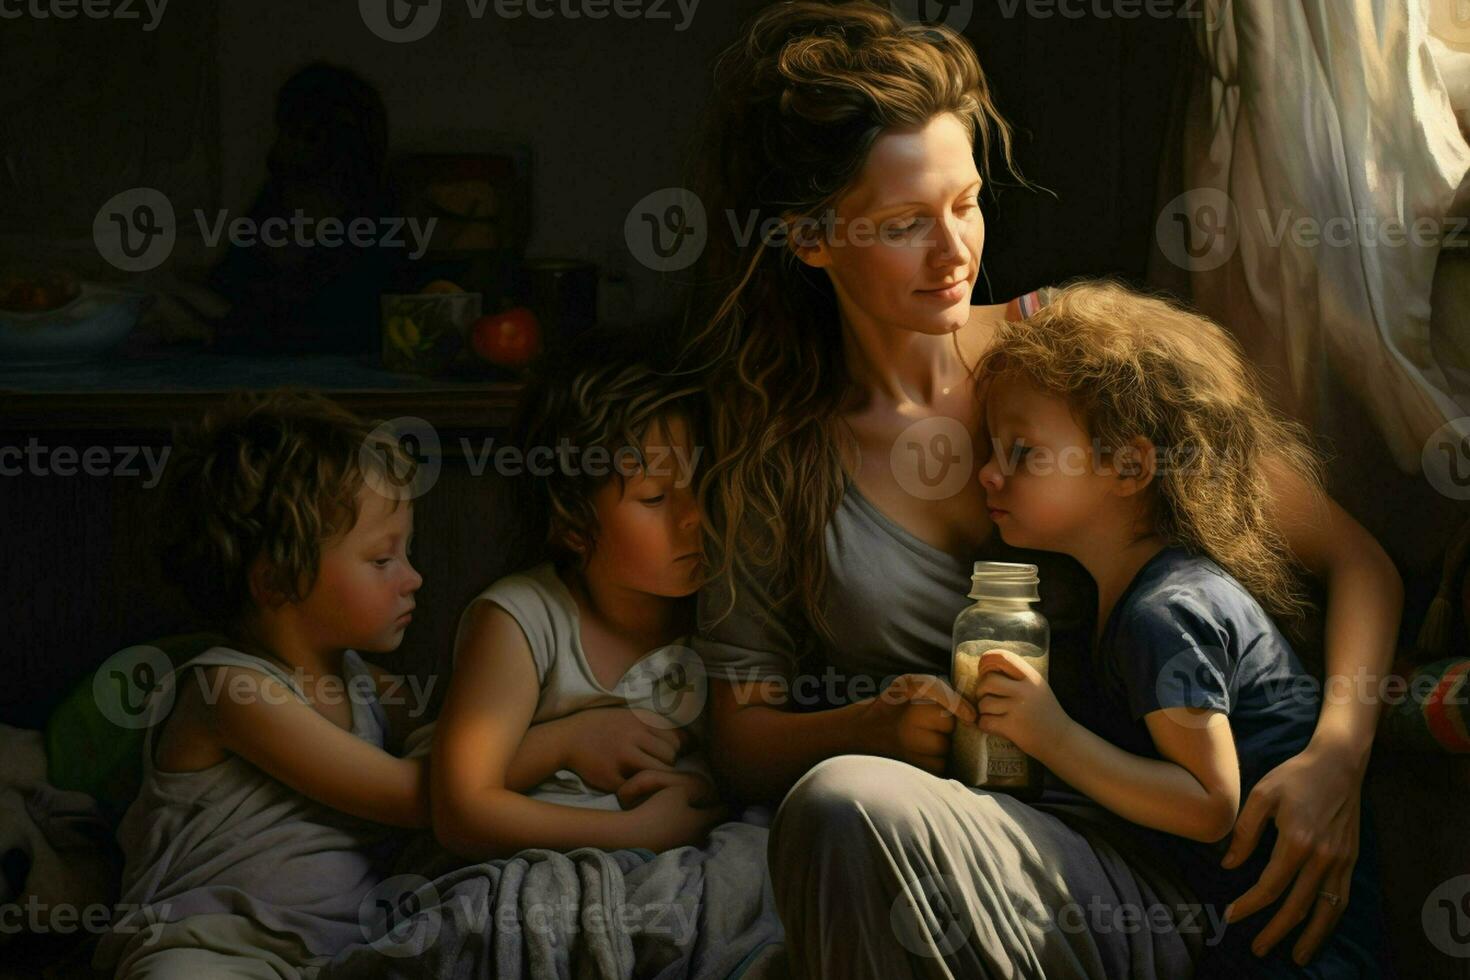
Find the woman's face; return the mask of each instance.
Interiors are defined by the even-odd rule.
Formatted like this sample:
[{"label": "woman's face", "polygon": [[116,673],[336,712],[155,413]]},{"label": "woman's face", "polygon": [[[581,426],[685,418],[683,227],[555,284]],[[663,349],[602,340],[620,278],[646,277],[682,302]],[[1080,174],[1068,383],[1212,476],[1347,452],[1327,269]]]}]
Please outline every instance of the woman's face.
[{"label": "woman's face", "polygon": [[829,273],[846,323],[866,321],[885,328],[939,335],[953,332],[968,322],[971,291],[977,278],[985,228],[978,201],[981,184],[968,131],[956,115],[945,113],[918,130],[890,131],[878,137],[854,185],[841,196],[834,214],[792,229],[793,241],[802,260]]}]

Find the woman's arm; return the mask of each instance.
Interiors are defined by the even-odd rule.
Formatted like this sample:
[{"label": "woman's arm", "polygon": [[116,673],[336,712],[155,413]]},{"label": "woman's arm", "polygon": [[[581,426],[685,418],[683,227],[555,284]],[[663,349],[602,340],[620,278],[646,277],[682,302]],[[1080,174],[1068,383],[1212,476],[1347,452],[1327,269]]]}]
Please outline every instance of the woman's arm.
[{"label": "woman's arm", "polygon": [[1379,718],[1378,683],[1391,670],[1403,605],[1403,584],[1393,562],[1370,534],[1328,496],[1316,493],[1284,466],[1271,466],[1271,511],[1297,559],[1324,584],[1327,596],[1324,640],[1327,681],[1323,706],[1310,749],[1334,755],[1361,774],[1366,765]]},{"label": "woman's arm", "polygon": [[343,812],[393,826],[424,827],[429,823],[428,783],[425,759],[401,759],[341,728],[304,703],[273,677],[243,667],[219,667],[209,682],[220,690],[252,692],[253,696],[220,698],[208,716],[221,746],[304,795]]},{"label": "woman's arm", "polygon": [[789,708],[784,685],[777,683],[742,683],[714,680],[710,683],[712,730],[711,767],[723,789],[737,800],[750,802],[779,800],[804,773],[822,760],[844,754],[876,754],[901,760],[940,775],[944,770],[956,716],[973,723],[975,709],[940,678],[923,675],[904,675],[891,682],[881,695],[835,709],[813,712],[794,712]]},{"label": "woman's arm", "polygon": [[727,795],[742,802],[779,801],[800,776],[820,761],[833,756],[860,751],[857,723],[858,704],[818,712],[794,712],[786,705],[780,683],[748,684],[711,679],[709,686],[711,719],[710,765],[719,785]]},{"label": "woman's arm", "polygon": [[1329,498],[1310,489],[1285,466],[1272,466],[1272,511],[1295,555],[1326,587],[1327,601],[1324,642],[1326,677],[1324,703],[1311,742],[1303,752],[1275,768],[1257,783],[1242,809],[1223,866],[1235,867],[1255,849],[1268,819],[1277,825],[1278,841],[1259,881],[1233,903],[1227,917],[1234,922],[1272,904],[1290,887],[1286,900],[1252,945],[1262,956],[1310,914],[1311,918],[1293,950],[1295,960],[1305,965],[1332,931],[1345,908],[1352,871],[1357,859],[1361,787],[1378,719],[1378,681],[1390,670],[1402,610],[1403,586],[1394,565],[1373,537]]}]

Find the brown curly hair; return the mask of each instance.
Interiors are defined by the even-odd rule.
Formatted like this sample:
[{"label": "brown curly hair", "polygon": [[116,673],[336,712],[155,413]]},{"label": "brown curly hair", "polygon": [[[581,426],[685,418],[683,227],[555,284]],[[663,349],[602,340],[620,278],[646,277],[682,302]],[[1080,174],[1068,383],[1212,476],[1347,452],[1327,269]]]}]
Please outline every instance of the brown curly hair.
[{"label": "brown curly hair", "polygon": [[250,589],[251,567],[263,558],[266,588],[292,602],[301,602],[315,584],[323,542],[351,529],[358,516],[358,493],[367,485],[391,498],[395,508],[408,496],[402,493],[418,467],[394,439],[322,396],[284,390],[265,393],[236,393],[196,425],[176,433],[166,475],[159,524],[163,528],[160,557],[165,574],[218,629],[241,633],[255,608]]},{"label": "brown curly hair", "polygon": [[[512,438],[529,470],[518,483],[520,512],[529,515],[541,538],[541,546],[559,566],[579,566],[587,554],[572,547],[579,540],[587,550],[595,545],[599,530],[592,496],[611,479],[622,481],[641,461],[643,443],[651,427],[678,417],[685,422],[698,451],[706,415],[702,386],[664,369],[660,360],[669,350],[662,333],[640,333],[631,328],[602,326],[579,335],[572,344],[546,352],[532,367],[512,427]],[[529,472],[533,450],[554,451],[565,444],[583,454],[594,446],[610,454],[607,467],[549,465],[544,472]]]},{"label": "brown curly hair", "polygon": [[760,12],[714,66],[714,102],[697,150],[691,181],[712,220],[685,332],[686,367],[711,374],[713,459],[701,502],[710,523],[711,594],[724,593],[725,607],[716,617],[728,614],[740,570],[758,564],[773,576],[778,605],[794,606],[818,635],[830,637],[823,610],[828,575],[824,530],[842,498],[851,440],[840,419],[850,397],[836,297],[827,274],[802,264],[791,249],[741,241],[716,215],[734,214],[754,228],[784,217],[801,229],[820,222],[858,177],[876,140],[886,131],[920,128],[942,114],[953,114],[966,127],[988,186],[992,151],[998,153],[1014,176],[1010,129],[996,108],[978,59],[967,41],[948,27],[910,24],[876,2],[779,2]]},{"label": "brown curly hair", "polygon": [[1304,593],[1304,572],[1266,508],[1272,483],[1266,464],[1286,467],[1307,486],[1321,493],[1321,463],[1304,428],[1273,411],[1263,397],[1255,371],[1233,339],[1211,320],[1164,299],[1142,295],[1114,282],[1094,281],[1069,284],[1028,320],[1004,324],[980,361],[981,388],[1003,378],[1020,378],[1067,400],[1097,446],[1122,448],[1141,435],[1155,444],[1160,462],[1151,490],[1154,532],[1168,542],[1208,555],[1252,593],[1266,609],[1298,628],[1312,608]]}]

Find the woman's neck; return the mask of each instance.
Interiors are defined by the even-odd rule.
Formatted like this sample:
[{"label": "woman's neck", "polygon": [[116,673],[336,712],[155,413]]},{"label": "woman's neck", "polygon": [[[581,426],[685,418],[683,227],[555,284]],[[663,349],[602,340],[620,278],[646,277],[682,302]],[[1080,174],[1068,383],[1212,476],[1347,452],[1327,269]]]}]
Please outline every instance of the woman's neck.
[{"label": "woman's neck", "polygon": [[913,403],[928,404],[945,394],[966,372],[956,356],[952,335],[932,335],[889,327],[865,318],[852,319],[843,316],[844,353],[847,370],[854,386],[872,398],[879,398],[897,404]]}]

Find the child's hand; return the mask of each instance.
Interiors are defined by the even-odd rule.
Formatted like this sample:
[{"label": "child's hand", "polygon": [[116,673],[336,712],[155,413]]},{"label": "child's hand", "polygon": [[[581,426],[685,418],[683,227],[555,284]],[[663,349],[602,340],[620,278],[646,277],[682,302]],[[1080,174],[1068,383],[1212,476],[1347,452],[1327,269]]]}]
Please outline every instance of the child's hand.
[{"label": "child's hand", "polygon": [[[699,792],[690,780],[681,779],[659,790],[627,815],[638,820],[641,845],[655,851],[662,851],[681,846],[702,844],[712,828],[729,819],[729,807],[722,805],[698,807],[695,800]],[[681,777],[692,774],[675,774]],[[694,776],[701,782],[708,782]]]},{"label": "child's hand", "polygon": [[910,674],[895,678],[879,696],[865,703],[859,725],[869,752],[903,761],[937,775],[944,775],[956,718],[973,723],[976,717],[975,708],[963,698],[942,678],[930,675]]},{"label": "child's hand", "polygon": [[630,778],[644,770],[673,771],[676,760],[692,744],[693,736],[683,729],[659,727],[647,724],[632,710],[622,707],[607,707],[580,711],[564,719],[571,728],[566,755],[566,767],[577,773],[589,787],[605,792],[616,791]]},{"label": "child's hand", "polygon": [[623,810],[632,809],[658,791],[673,786],[682,786],[688,789],[692,805],[700,807],[712,806],[721,802],[714,784],[698,773],[662,770],[643,770],[625,781],[616,791]]},{"label": "child's hand", "polygon": [[991,650],[982,654],[978,668],[979,679],[974,690],[979,714],[978,728],[982,731],[1008,738],[1029,755],[1039,758],[1048,744],[1054,744],[1071,719],[1060,705],[1048,683],[1033,667],[1015,654],[1001,650]]}]

